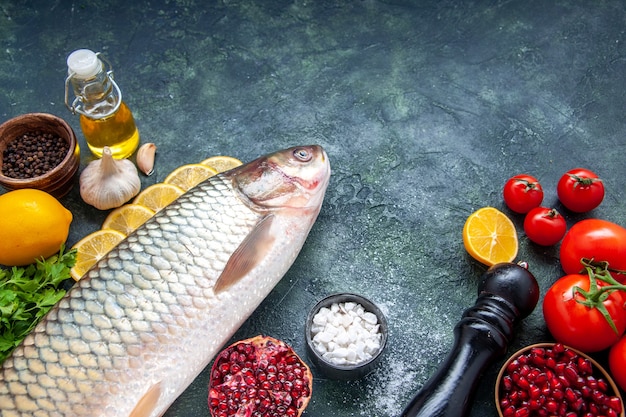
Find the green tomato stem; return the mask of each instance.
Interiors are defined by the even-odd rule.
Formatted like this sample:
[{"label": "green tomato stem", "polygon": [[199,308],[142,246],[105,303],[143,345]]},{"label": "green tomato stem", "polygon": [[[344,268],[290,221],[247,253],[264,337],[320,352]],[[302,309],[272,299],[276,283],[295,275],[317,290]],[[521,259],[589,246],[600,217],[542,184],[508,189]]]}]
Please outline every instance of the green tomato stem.
[{"label": "green tomato stem", "polygon": [[[593,260],[589,260],[583,259],[582,262],[588,274],[590,283],[588,292],[577,286],[572,289],[575,301],[589,308],[595,308],[601,313],[615,333],[619,334],[615,324],[604,303],[613,292],[618,291],[626,291],[626,285],[621,284],[610,275],[607,262],[594,263]],[[602,286],[598,284],[598,280],[608,284]],[[577,299],[575,294],[580,294],[583,299]]]},{"label": "green tomato stem", "polygon": [[588,186],[594,183],[595,182],[601,182],[603,181],[599,178],[594,178],[578,176],[573,174],[568,174],[571,178],[575,180],[574,188],[578,187],[579,186]]}]

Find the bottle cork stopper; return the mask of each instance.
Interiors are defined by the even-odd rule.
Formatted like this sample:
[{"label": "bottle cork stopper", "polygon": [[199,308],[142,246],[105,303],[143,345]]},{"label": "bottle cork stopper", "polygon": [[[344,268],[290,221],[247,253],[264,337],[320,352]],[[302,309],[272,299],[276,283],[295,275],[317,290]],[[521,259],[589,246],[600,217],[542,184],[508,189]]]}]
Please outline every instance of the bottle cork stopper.
[{"label": "bottle cork stopper", "polygon": [[102,65],[96,53],[88,49],[79,49],[70,54],[67,59],[68,73],[74,73],[75,77],[86,79],[95,76],[101,69]]}]

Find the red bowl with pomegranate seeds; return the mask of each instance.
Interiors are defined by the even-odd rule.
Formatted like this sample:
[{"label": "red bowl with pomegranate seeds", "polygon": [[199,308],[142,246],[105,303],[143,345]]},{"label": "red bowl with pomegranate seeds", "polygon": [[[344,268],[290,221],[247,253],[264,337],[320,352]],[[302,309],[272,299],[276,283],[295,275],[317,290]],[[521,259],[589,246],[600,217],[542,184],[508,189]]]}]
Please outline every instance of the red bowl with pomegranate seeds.
[{"label": "red bowl with pomegranate seeds", "polygon": [[516,352],[504,363],[497,377],[495,391],[495,400],[498,413],[500,417],[531,417],[538,416],[595,417],[599,416],[616,417],[625,417],[624,405],[619,389],[604,368],[592,358],[582,352],[558,343],[541,343],[528,346]]}]

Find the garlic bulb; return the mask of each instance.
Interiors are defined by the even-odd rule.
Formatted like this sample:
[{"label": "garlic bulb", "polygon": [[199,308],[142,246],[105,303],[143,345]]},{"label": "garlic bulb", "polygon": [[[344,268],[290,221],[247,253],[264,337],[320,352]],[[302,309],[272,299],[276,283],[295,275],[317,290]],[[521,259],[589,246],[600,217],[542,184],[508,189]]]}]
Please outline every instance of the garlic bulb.
[{"label": "garlic bulb", "polygon": [[102,158],[91,162],[83,171],[80,176],[80,195],[85,202],[101,210],[119,207],[136,195],[140,192],[141,184],[137,169],[133,163],[126,159],[114,159],[110,148],[104,146]]}]

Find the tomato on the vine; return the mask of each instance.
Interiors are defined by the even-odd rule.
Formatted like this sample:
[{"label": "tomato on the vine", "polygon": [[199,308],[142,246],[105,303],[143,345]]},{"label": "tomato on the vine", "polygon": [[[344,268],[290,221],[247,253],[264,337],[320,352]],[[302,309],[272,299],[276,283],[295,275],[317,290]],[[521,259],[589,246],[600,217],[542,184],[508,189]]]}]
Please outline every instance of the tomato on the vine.
[{"label": "tomato on the vine", "polygon": [[509,179],[505,184],[503,190],[503,197],[506,204],[512,211],[523,214],[540,205],[543,199],[544,192],[540,184],[536,178],[527,174],[520,174]]},{"label": "tomato on the vine", "polygon": [[604,184],[597,174],[588,169],[582,168],[576,168],[566,172],[560,179],[557,185],[557,194],[559,199],[565,207],[574,212],[580,213],[589,211],[599,206],[603,199],[605,193]]},{"label": "tomato on the vine", "polygon": [[[566,234],[561,243],[560,252],[560,259],[561,265],[566,274],[574,274],[579,273],[583,270],[582,259],[591,259],[595,262],[606,262],[614,278],[621,282],[626,283],[626,229],[614,223],[600,219],[585,219],[574,224]],[[619,273],[615,271],[624,271],[624,273]]]},{"label": "tomato on the vine", "polygon": [[626,369],[626,336],[624,336],[615,344],[610,349],[608,361],[611,374],[616,383],[624,390],[626,390]]},{"label": "tomato on the vine", "polygon": [[567,227],[565,219],[559,214],[557,210],[540,206],[532,209],[526,214],[523,225],[525,233],[530,240],[542,246],[550,246],[554,245],[560,241],[566,233]]},{"label": "tomato on the vine", "polygon": [[601,289],[610,285],[603,281],[594,279],[593,284],[589,274],[571,274],[562,277],[555,282],[545,294],[543,302],[543,315],[549,331],[557,341],[585,352],[596,352],[609,348],[619,340],[626,330],[626,293],[622,290],[615,290]]}]

